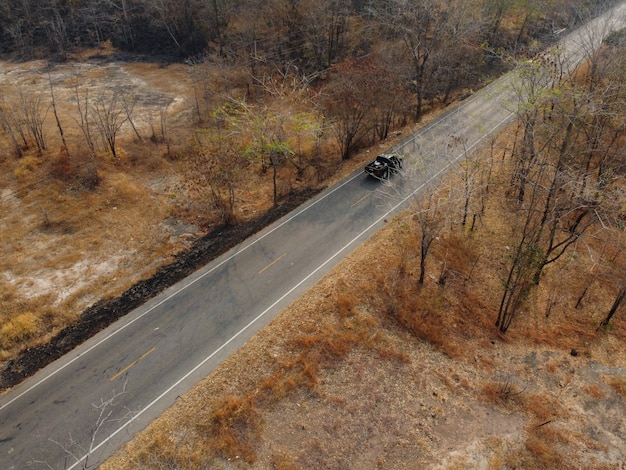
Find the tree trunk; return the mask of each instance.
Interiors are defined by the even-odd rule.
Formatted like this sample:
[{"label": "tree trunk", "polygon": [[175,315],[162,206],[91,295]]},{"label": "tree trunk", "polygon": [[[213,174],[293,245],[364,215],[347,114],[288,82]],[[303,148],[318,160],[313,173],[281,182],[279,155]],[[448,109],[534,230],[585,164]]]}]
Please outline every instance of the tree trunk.
[{"label": "tree trunk", "polygon": [[626,296],[626,286],[621,288],[607,316],[599,325],[597,329],[598,330],[607,326],[619,307]]}]

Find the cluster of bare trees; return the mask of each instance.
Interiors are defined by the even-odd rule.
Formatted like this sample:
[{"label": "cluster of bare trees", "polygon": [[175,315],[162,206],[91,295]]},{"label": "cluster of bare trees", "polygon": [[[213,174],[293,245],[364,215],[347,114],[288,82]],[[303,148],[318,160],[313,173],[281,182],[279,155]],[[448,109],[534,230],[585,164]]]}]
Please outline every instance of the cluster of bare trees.
[{"label": "cluster of bare trees", "polygon": [[188,56],[202,52],[209,42],[219,35],[229,16],[229,2],[222,0],[201,1],[197,0],[174,1],[170,0],[81,0],[77,1],[49,0],[38,1],[24,0],[2,0],[0,4],[0,16],[3,20],[0,26],[1,52],[37,55],[42,49],[62,56],[74,47],[93,47],[110,40],[117,48],[154,55],[177,55]]},{"label": "cluster of bare trees", "polygon": [[[533,43],[553,39],[552,30],[572,25],[606,2],[600,0],[572,3],[561,0],[543,1],[541,10],[534,2],[483,0],[460,1],[348,0],[268,0],[263,2],[214,0],[155,1],[135,0],[85,0],[69,2],[59,1],[0,0],[0,14],[4,20],[0,25],[0,46],[4,52],[36,55],[49,49],[62,55],[77,46],[96,46],[110,40],[117,48],[160,56],[168,54],[187,58],[194,63],[205,61],[243,68],[252,77],[248,85],[258,99],[267,95],[259,84],[267,83],[267,77],[295,75],[321,92],[320,108],[335,134],[342,158],[347,159],[359,148],[385,139],[393,126],[411,119],[421,119],[426,107],[448,102],[457,90],[471,88],[493,69],[490,52],[498,48],[522,49]],[[109,151],[116,154],[115,139],[122,121],[130,122],[128,104],[113,94],[110,99],[94,100],[81,111],[81,115],[92,108]],[[45,148],[45,140],[40,128],[43,105],[38,97],[26,96],[20,110],[36,145]],[[86,140],[93,151],[93,140],[83,124]],[[23,136],[17,132],[12,138],[17,143]],[[504,29],[501,24],[505,20],[514,26]]]},{"label": "cluster of bare trees", "polygon": [[[64,180],[74,180],[78,178],[80,184],[87,189],[94,190],[99,182],[98,169],[102,155],[110,155],[115,161],[124,153],[119,144],[119,137],[123,134],[128,138],[132,133],[136,142],[144,142],[145,124],[139,127],[136,122],[138,115],[136,109],[138,102],[131,86],[122,85],[92,85],[81,73],[80,67],[75,68],[72,75],[67,76],[65,72],[58,74],[54,67],[47,66],[47,83],[43,79],[37,84],[22,84],[8,85],[0,89],[0,130],[11,144],[17,159],[27,155],[36,156],[39,161],[48,161],[51,176]],[[151,131],[150,140],[156,143],[166,143],[169,153],[165,108],[170,101],[162,95],[151,101],[151,109],[143,108],[141,118],[149,120]],[[63,99],[63,107],[58,106]]]},{"label": "cluster of bare trees", "polygon": [[[40,48],[62,55],[76,46],[93,47],[109,40],[120,49],[157,55],[195,56],[204,53],[208,45],[226,55],[239,54],[243,48],[249,55],[251,44],[256,43],[264,53],[285,61],[299,56],[308,67],[322,69],[343,58],[368,51],[378,40],[381,25],[393,26],[393,35],[405,42],[414,58],[414,70],[417,75],[428,73],[429,64],[437,61],[435,50],[440,43],[458,39],[455,55],[461,59],[466,45],[461,37],[467,27],[483,28],[482,37],[495,46],[517,47],[525,43],[524,37],[547,33],[550,29],[568,26],[599,6],[602,0],[533,2],[513,0],[438,1],[370,0],[266,0],[261,2],[250,0],[73,0],[1,0],[0,5],[0,52],[32,55]],[[503,21],[515,18],[515,30],[504,33]],[[456,31],[447,26],[456,22]]]},{"label": "cluster of bare trees", "polygon": [[267,78],[261,80],[264,96],[262,102],[250,103],[244,98],[232,98],[212,111],[210,128],[196,131],[194,148],[185,154],[186,160],[191,170],[190,185],[218,211],[222,222],[231,223],[235,221],[235,192],[253,167],[263,174],[271,172],[274,204],[279,203],[279,171],[289,164],[301,178],[320,153],[320,140],[324,130],[323,116],[312,108],[306,92],[306,83],[286,71],[279,80]]},{"label": "cluster of bare trees", "polygon": [[576,247],[583,234],[593,230],[594,236],[607,237],[619,246],[623,241],[619,234],[622,212],[620,205],[624,173],[624,96],[625,86],[623,61],[614,59],[623,56],[623,46],[610,41],[597,55],[590,52],[587,67],[564,81],[557,56],[527,62],[521,66],[518,87],[521,105],[515,142],[511,157],[511,206],[518,214],[520,223],[496,323],[504,333],[532,288],[539,284],[545,268]]},{"label": "cluster of bare trees", "polygon": [[46,98],[43,94],[35,94],[29,93],[19,90],[9,98],[5,95],[0,96],[0,123],[12,142],[16,153],[19,157],[23,154],[23,150],[32,145],[35,146],[38,152],[43,152],[46,148],[46,139],[43,129],[44,122],[50,107]]},{"label": "cluster of bare trees", "polygon": [[[512,84],[517,95],[516,122],[512,139],[503,156],[507,198],[499,201],[512,216],[513,229],[501,278],[503,290],[497,310],[496,326],[505,334],[515,318],[530,307],[531,292],[541,283],[549,266],[577,257],[587,257],[593,267],[589,275],[589,283],[578,296],[577,308],[583,303],[591,284],[597,282],[613,288],[615,299],[597,328],[606,327],[626,298],[625,270],[626,239],[623,234],[624,222],[624,183],[626,176],[626,116],[623,111],[626,104],[626,62],[624,58],[626,43],[624,31],[611,33],[599,49],[590,29],[589,36],[581,35],[580,45],[585,60],[571,74],[560,50],[556,48],[549,54],[518,61]],[[459,166],[457,188],[443,188],[414,209],[413,219],[420,247],[418,284],[424,284],[425,264],[433,242],[444,229],[452,232],[474,230],[475,218],[485,211],[485,195],[489,190],[494,161],[474,161],[467,155]],[[453,137],[450,146],[463,146],[461,139]],[[445,282],[445,256],[439,283]],[[456,207],[460,208],[461,216],[456,215]]]}]

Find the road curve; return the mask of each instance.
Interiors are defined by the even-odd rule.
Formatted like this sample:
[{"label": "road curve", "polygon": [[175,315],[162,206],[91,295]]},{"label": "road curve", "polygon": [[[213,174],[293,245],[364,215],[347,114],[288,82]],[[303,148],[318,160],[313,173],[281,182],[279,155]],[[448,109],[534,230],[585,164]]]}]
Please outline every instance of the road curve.
[{"label": "road curve", "polygon": [[[496,81],[393,148],[405,155],[405,172],[383,185],[359,172],[355,173],[156,297],[0,397],[0,468],[21,470],[25,468],[70,469],[95,467],[167,408],[318,280],[347,254],[378,230],[385,222],[433,184],[467,151],[476,148],[513,117],[514,94],[511,85],[515,74],[509,74]],[[576,44],[588,36],[587,26],[563,39],[574,66],[582,57]],[[613,11],[623,17],[624,4]],[[600,29],[604,15],[593,23]],[[464,148],[450,143],[464,141]]]}]

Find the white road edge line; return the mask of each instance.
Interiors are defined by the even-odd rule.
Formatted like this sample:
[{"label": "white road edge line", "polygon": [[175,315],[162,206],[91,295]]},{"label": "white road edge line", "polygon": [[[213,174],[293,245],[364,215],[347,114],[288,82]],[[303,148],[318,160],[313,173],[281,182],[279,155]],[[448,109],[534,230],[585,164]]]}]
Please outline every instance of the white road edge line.
[{"label": "white road edge line", "polygon": [[[277,300],[265,310],[247,324],[208,356],[144,408],[113,432],[100,443],[66,470],[72,470],[101,447],[107,443],[123,430],[131,424],[149,409],[204,365],[229,344],[242,334],[277,305],[334,259],[376,225],[382,221],[390,214],[395,211],[429,183],[438,177],[462,156],[466,153],[462,151],[459,155],[450,161],[441,169],[384,214],[324,262]],[[511,118],[514,114],[511,113],[503,119],[468,148],[468,152],[472,150],[486,137]]]}]

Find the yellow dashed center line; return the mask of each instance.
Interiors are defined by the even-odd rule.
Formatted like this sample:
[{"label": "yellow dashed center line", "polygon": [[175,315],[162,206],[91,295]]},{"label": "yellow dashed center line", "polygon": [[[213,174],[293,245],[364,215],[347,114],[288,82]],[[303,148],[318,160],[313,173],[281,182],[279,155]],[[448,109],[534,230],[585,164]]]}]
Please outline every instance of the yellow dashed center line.
[{"label": "yellow dashed center line", "polygon": [[258,274],[260,274],[267,270],[268,269],[287,255],[284,252],[283,254],[270,263],[259,271]]},{"label": "yellow dashed center line", "polygon": [[139,362],[145,358],[155,350],[155,348],[152,348],[152,349],[145,353],[139,358],[130,364],[122,370],[110,378],[110,381],[113,381],[126,372],[134,366]]},{"label": "yellow dashed center line", "polygon": [[362,197],[351,205],[351,207],[353,207],[357,205],[367,198],[371,194],[366,194],[366,195]]}]

